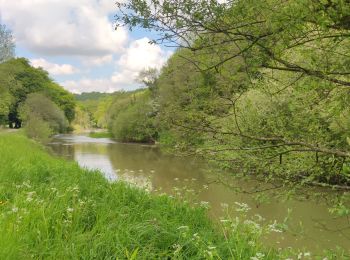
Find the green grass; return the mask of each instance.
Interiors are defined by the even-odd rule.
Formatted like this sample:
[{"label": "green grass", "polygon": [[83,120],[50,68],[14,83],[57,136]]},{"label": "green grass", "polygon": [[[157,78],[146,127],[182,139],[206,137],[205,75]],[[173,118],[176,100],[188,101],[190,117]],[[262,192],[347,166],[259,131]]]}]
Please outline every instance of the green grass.
[{"label": "green grass", "polygon": [[[215,225],[207,218],[206,209],[201,207],[194,208],[189,205],[164,195],[152,195],[121,182],[109,183],[97,172],[93,172],[82,169],[75,163],[51,157],[40,145],[19,134],[13,133],[0,133],[0,259],[170,259],[210,259],[212,255],[214,259],[249,259],[261,251],[265,255],[262,259],[278,259],[274,251],[262,247],[257,237],[248,231],[242,232],[237,228],[230,227],[221,233],[223,226]],[[256,240],[254,245],[249,244],[252,240]]]},{"label": "green grass", "polygon": [[89,137],[94,138],[112,138],[112,135],[108,132],[90,132],[89,135]]}]

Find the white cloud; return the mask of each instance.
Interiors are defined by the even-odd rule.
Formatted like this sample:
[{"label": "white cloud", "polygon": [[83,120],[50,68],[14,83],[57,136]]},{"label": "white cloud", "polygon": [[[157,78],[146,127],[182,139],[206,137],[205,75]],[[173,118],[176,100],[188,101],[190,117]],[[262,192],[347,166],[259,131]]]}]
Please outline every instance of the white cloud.
[{"label": "white cloud", "polygon": [[42,58],[38,59],[31,59],[30,61],[32,65],[33,66],[37,68],[41,67],[42,68],[47,71],[52,75],[69,75],[74,74],[79,72],[79,70],[73,66],[69,64],[57,64],[49,62],[46,60]]},{"label": "white cloud", "polygon": [[136,78],[141,71],[148,68],[153,68],[160,69],[166,61],[171,54],[171,52],[167,52],[163,51],[159,45],[149,44],[150,40],[146,37],[132,42],[128,48],[120,58],[117,63],[118,67],[122,69],[114,74],[111,79],[114,83],[130,85],[134,84]]},{"label": "white cloud", "polygon": [[103,56],[122,51],[127,39],[127,32],[123,27],[115,31],[113,25],[107,16],[117,10],[113,0],[71,0],[67,1],[57,0],[0,0],[0,7],[2,14],[2,20],[12,28],[18,43],[22,44],[37,54],[46,55],[69,55],[92,56]]},{"label": "white cloud", "polygon": [[164,52],[159,45],[151,45],[148,38],[142,38],[131,43],[116,63],[117,67],[117,71],[109,78],[97,79],[86,78],[76,81],[67,81],[60,84],[70,91],[77,93],[97,91],[104,92],[112,92],[120,90],[128,90],[137,88],[139,86],[135,80],[141,71],[148,68],[155,68],[160,69],[171,54],[171,52]]},{"label": "white cloud", "polygon": [[105,55],[107,56],[95,57],[85,57],[81,58],[82,63],[86,66],[99,66],[107,64],[112,62],[113,60],[113,55]]},{"label": "white cloud", "polygon": [[66,81],[61,83],[62,86],[66,89],[74,93],[91,92],[93,91],[106,92],[110,93],[116,91],[121,90],[122,88],[112,82],[111,80],[107,79],[89,79],[85,78],[77,81]]},{"label": "white cloud", "polygon": [[[81,79],[66,81],[60,84],[67,89],[75,93],[96,91],[111,92],[123,89],[134,89],[139,86],[135,81],[140,71],[149,68],[160,68],[172,53],[164,51],[159,45],[150,45],[148,37],[129,42],[127,29],[121,28],[115,31],[110,16],[117,11],[114,0],[0,0],[0,14],[4,23],[10,26],[13,31],[18,46],[29,52],[31,56],[42,57],[41,59],[31,59],[33,66],[45,68],[53,76],[74,74],[79,72]],[[70,61],[58,65],[53,56],[59,56],[61,61],[69,57]],[[70,64],[72,59],[79,62],[78,69]],[[99,71],[105,74],[110,73],[104,79],[96,75]],[[114,73],[109,70],[108,65],[116,66]],[[94,66],[100,66],[96,71]]]}]

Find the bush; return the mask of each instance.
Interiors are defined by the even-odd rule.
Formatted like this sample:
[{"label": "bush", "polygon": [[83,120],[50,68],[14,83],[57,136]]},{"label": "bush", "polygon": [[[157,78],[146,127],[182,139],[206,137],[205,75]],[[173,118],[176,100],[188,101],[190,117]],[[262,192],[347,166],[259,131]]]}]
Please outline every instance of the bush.
[{"label": "bush", "polygon": [[20,115],[25,127],[25,131],[29,137],[39,140],[47,140],[52,134],[66,132],[68,128],[68,122],[65,116],[63,111],[59,109],[57,105],[49,99],[43,95],[38,93],[33,93],[35,94],[30,94],[20,109]]},{"label": "bush", "polygon": [[49,124],[38,117],[32,116],[27,121],[24,129],[27,136],[33,139],[44,143],[48,141],[51,135],[52,136],[53,135],[53,131]]},{"label": "bush", "polygon": [[130,93],[127,98],[120,99],[116,99],[111,109],[112,115],[110,121],[110,128],[111,132],[116,139],[127,142],[155,142],[158,134],[155,124],[155,114],[149,90],[145,90],[136,94]]}]

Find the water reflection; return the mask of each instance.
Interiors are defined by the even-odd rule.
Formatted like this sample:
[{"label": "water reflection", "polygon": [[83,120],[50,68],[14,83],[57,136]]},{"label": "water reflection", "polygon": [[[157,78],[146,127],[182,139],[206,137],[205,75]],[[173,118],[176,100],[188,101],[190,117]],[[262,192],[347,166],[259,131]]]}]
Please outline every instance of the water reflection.
[{"label": "water reflection", "polygon": [[[55,138],[50,146],[59,155],[76,161],[82,166],[92,169],[98,169],[102,171],[108,180],[120,179],[128,181],[149,190],[158,191],[174,194],[174,187],[184,188],[194,192],[194,196],[198,196],[197,201],[206,201],[210,203],[211,207],[210,213],[212,217],[217,218],[223,215],[221,204],[226,203],[233,206],[235,202],[244,202],[252,207],[250,214],[258,214],[262,216],[268,221],[276,220],[280,222],[288,215],[288,209],[291,209],[289,226],[291,231],[287,233],[272,234],[266,239],[267,243],[276,247],[284,248],[289,246],[297,248],[305,248],[317,252],[327,249],[334,249],[337,245],[349,250],[350,238],[350,233],[349,224],[346,218],[333,218],[328,212],[328,206],[314,199],[302,200],[291,200],[285,201],[271,200],[267,203],[257,203],[255,198],[252,194],[237,193],[220,183],[212,183],[218,176],[211,173],[207,167],[192,158],[180,158],[163,154],[156,147],[136,144],[126,144],[116,143],[109,139],[95,139],[84,136],[68,135],[63,135]],[[260,184],[253,181],[240,181],[233,179],[229,181],[235,185],[250,190]]]}]

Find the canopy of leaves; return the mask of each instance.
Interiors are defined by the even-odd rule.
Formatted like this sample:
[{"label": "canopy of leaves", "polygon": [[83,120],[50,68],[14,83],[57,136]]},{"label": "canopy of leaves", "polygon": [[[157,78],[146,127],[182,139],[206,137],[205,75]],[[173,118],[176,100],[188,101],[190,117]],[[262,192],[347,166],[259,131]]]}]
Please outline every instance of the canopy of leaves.
[{"label": "canopy of leaves", "polygon": [[74,95],[76,99],[76,100],[80,101],[93,100],[98,100],[109,96],[113,94],[108,93],[94,92],[84,92],[80,94],[76,94]]},{"label": "canopy of leaves", "polygon": [[277,177],[281,180],[313,184],[327,183],[349,187],[350,181],[349,150],[350,102],[349,98],[350,73],[350,2],[343,0],[289,0],[285,1],[267,0],[244,0],[219,2],[206,0],[132,1],[119,4],[118,23],[132,28],[138,26],[157,31],[160,37],[154,41],[180,48],[164,67],[156,81],[156,94],[153,99],[156,104],[158,125],[161,133],[160,138],[180,152],[201,155],[224,166],[248,173],[259,173],[264,179]]},{"label": "canopy of leaves", "polygon": [[157,129],[155,123],[156,110],[153,105],[154,105],[151,99],[151,94],[149,90],[139,90],[139,91],[120,93],[115,96],[109,111],[109,117],[108,119],[110,131],[116,139],[128,142],[153,142],[157,139],[158,135]]},{"label": "canopy of leaves", "polygon": [[25,102],[21,103],[19,110],[19,114],[24,126],[25,131],[29,137],[33,138],[40,141],[47,141],[51,135],[58,133],[62,133],[66,131],[68,127],[68,122],[65,116],[63,111],[51,100],[42,94],[36,93],[31,93],[26,98]]},{"label": "canopy of leaves", "polygon": [[16,59],[12,59],[0,64],[0,90],[6,98],[1,98],[5,104],[6,109],[1,109],[0,113],[3,117],[7,117],[7,121],[11,125],[15,124],[15,127],[21,127],[21,120],[18,113],[18,109],[21,104],[24,103],[27,97],[31,93],[36,93],[40,92],[49,98],[60,107],[59,108],[64,111],[66,118],[71,122],[74,118],[74,113],[75,103],[74,96],[50,79],[47,72],[39,68],[38,69],[31,66],[27,60],[23,58],[18,58]]},{"label": "canopy of leaves", "polygon": [[23,120],[24,124],[28,121],[33,117],[41,120],[47,122],[53,133],[60,133],[65,132],[68,126],[68,122],[65,116],[63,111],[51,100],[45,96],[41,94],[37,93],[30,93],[27,97],[25,102],[21,106],[19,110],[20,114],[21,120]]}]

